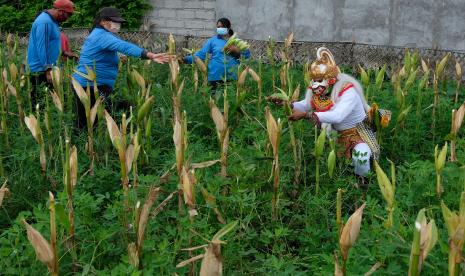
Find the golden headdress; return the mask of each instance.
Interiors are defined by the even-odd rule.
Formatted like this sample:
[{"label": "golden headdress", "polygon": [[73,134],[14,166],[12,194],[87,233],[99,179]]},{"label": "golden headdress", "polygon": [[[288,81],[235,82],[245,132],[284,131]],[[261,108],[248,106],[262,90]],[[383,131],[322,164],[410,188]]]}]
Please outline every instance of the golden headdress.
[{"label": "golden headdress", "polygon": [[324,47],[317,48],[317,59],[311,64],[310,69],[310,75],[311,79],[326,79],[337,78],[337,76],[340,72],[340,70],[336,63],[332,54],[328,49]]}]

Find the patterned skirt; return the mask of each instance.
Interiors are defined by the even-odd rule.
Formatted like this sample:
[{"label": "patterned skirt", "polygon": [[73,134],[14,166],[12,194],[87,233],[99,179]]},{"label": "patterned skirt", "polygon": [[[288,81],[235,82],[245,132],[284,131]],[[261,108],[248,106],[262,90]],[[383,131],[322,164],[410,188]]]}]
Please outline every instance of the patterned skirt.
[{"label": "patterned skirt", "polygon": [[371,148],[372,154],[374,160],[378,160],[380,152],[380,148],[377,142],[375,133],[369,125],[364,122],[361,122],[356,125],[356,127],[344,130],[338,132],[339,136],[337,140],[337,143],[342,146],[342,147],[338,153],[339,156],[343,156],[347,158],[351,158],[351,152],[356,145],[360,143],[365,143]]}]

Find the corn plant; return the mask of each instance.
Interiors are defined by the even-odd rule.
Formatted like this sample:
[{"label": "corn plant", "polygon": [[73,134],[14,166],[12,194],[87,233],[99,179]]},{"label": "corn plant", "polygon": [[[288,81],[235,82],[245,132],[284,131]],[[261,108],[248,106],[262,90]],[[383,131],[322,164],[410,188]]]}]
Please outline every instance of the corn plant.
[{"label": "corn plant", "polygon": [[434,154],[435,160],[436,181],[436,190],[438,197],[441,197],[441,195],[444,190],[442,184],[442,171],[445,165],[447,154],[447,150],[448,148],[447,141],[443,147],[442,148],[440,152],[438,149],[438,145],[436,145]]},{"label": "corn plant", "polygon": [[422,268],[424,262],[429,253],[435,245],[438,239],[438,231],[434,219],[431,219],[428,223],[425,214],[425,209],[421,209],[419,213],[415,222],[414,235],[412,244],[412,248],[410,258],[409,270],[408,275],[411,276],[416,276],[420,275]]},{"label": "corn plant", "polygon": [[316,135],[317,131],[317,126],[315,126],[315,146],[314,151],[316,166],[315,174],[316,192],[317,196],[319,192],[320,180],[320,161],[322,154],[323,156],[324,147],[326,139],[326,128],[322,128],[322,130],[318,136]]},{"label": "corn plant", "polygon": [[209,103],[210,107],[210,114],[215,124],[217,135],[220,144],[221,154],[220,152],[221,168],[221,176],[226,178],[227,174],[227,159],[229,144],[229,132],[230,130],[228,124],[228,113],[229,107],[227,99],[227,95],[225,93],[224,98],[224,103],[223,107],[224,109],[223,113],[219,110],[215,103],[213,99],[210,99]]},{"label": "corn plant", "polygon": [[339,239],[342,232],[343,227],[342,216],[342,189],[338,188],[337,192],[336,203],[336,216],[337,232],[338,236],[337,234],[338,239]]},{"label": "corn plant", "polygon": [[27,236],[29,241],[33,247],[35,251],[37,257],[40,261],[46,265],[51,275],[57,276],[59,272],[58,260],[57,247],[57,237],[55,217],[55,202],[53,194],[49,191],[50,209],[50,242],[46,240],[43,236],[23,219],[22,221],[27,231]]},{"label": "corn plant", "polygon": [[451,53],[447,53],[442,59],[441,61],[436,64],[435,70],[433,76],[434,99],[433,105],[432,118],[432,125],[433,133],[434,133],[436,118],[436,113],[437,107],[439,104],[439,99],[440,101],[439,94],[439,82],[443,75],[445,67],[449,59]]},{"label": "corn plant", "polygon": [[202,261],[199,276],[218,276],[222,275],[223,271],[223,258],[221,252],[221,244],[225,244],[227,242],[222,241],[221,238],[235,228],[238,222],[234,221],[226,225],[217,232],[209,242],[208,244],[191,248],[186,249],[187,251],[191,251],[204,248],[206,253],[198,255],[187,260],[179,263],[175,268],[180,268],[192,263],[198,260],[202,259]]},{"label": "corn plant", "polygon": [[465,222],[465,192],[461,193],[459,212],[458,215],[456,212],[452,211],[441,201],[441,206],[442,212],[447,229],[449,238],[449,257],[448,268],[450,276],[460,275],[460,264],[462,260],[462,253],[464,240]]},{"label": "corn plant", "polygon": [[63,177],[65,190],[67,195],[67,206],[68,210],[69,230],[69,237],[68,241],[70,249],[74,253],[72,254],[73,260],[73,266],[75,266],[77,261],[76,251],[75,236],[75,228],[73,196],[73,192],[77,182],[78,164],[77,154],[77,150],[74,145],[71,149],[69,139],[66,139],[65,144],[65,155],[64,172]]},{"label": "corn plant", "polygon": [[277,123],[267,106],[265,109],[265,114],[268,136],[269,140],[273,150],[273,157],[272,172],[274,192],[272,203],[272,214],[274,219],[278,218],[277,217],[277,206],[279,186],[280,169],[279,162],[279,146],[282,127],[282,124],[279,118]]},{"label": "corn plant", "polygon": [[[178,91],[179,89],[179,69],[180,71],[179,63],[177,59],[170,59],[169,64],[170,71],[171,77],[171,87],[172,91]],[[175,55],[176,51],[176,47],[175,40],[171,32],[168,38],[168,53],[171,55]]]},{"label": "corn plant", "polygon": [[127,227],[127,213],[129,210],[129,180],[128,176],[131,170],[134,158],[134,153],[135,153],[133,144],[127,145],[126,134],[127,136],[127,123],[125,114],[122,115],[122,120],[121,127],[119,128],[109,113],[105,109],[105,117],[110,138],[113,145],[118,153],[120,163],[121,179],[122,184],[124,193],[124,205],[125,209],[124,216],[124,226]]},{"label": "corn plant", "polygon": [[[418,88],[417,98],[416,111],[416,116],[419,117],[420,115],[421,109],[422,99],[424,95],[423,94],[424,89],[427,87],[429,79],[430,71],[430,70],[424,61],[422,61],[424,64],[423,68],[424,72],[422,77],[419,83]],[[417,128],[418,130],[418,126],[419,122],[417,122]]]},{"label": "corn plant", "polygon": [[370,93],[371,89],[370,80],[370,75],[363,67],[359,65],[360,74],[361,82],[365,89],[365,95],[368,100]]},{"label": "corn plant", "polygon": [[[40,118],[35,119],[37,118],[32,114],[28,115],[30,116],[25,117],[25,123],[28,128],[36,141],[38,143],[40,150],[40,163],[42,171],[42,175],[45,175],[46,171],[47,162],[46,159],[45,144],[42,132],[40,125]],[[38,111],[36,115],[39,115]]]},{"label": "corn plant", "polygon": [[457,161],[456,152],[456,148],[457,136],[463,122],[464,117],[465,113],[465,101],[460,107],[458,110],[452,110],[451,131],[450,135],[451,147],[450,160],[451,162],[455,162]]},{"label": "corn plant", "polygon": [[11,96],[15,98],[18,110],[19,117],[20,123],[20,127],[22,130],[24,118],[25,117],[20,93],[19,80],[19,73],[17,68],[15,64],[13,63],[12,63],[9,65],[10,81],[6,80],[7,79],[4,80],[7,86],[7,89]]},{"label": "corn plant", "polygon": [[340,249],[343,262],[342,271],[342,275],[346,275],[346,271],[348,256],[350,248],[354,245],[359,236],[362,217],[363,215],[363,211],[367,203],[364,203],[361,207],[356,210],[349,218],[347,222],[343,227],[340,237],[339,242]]},{"label": "corn plant", "polygon": [[456,60],[455,69],[456,83],[455,100],[454,102],[457,103],[462,79],[462,69],[460,63],[459,64]]},{"label": "corn plant", "polygon": [[[140,210],[140,201],[137,202],[135,209],[135,219],[134,224],[136,236],[136,241],[128,244],[128,249],[129,261],[133,266],[137,268],[141,268],[140,261],[142,258],[143,246],[145,235],[145,231],[148,221],[151,209],[160,191],[160,188],[151,187],[148,193],[143,206]],[[163,201],[156,209],[159,213],[168,202],[168,200],[172,198],[168,196],[167,200]]]},{"label": "corn plant", "polygon": [[[88,147],[88,153],[90,161],[89,174],[93,176],[94,170],[94,163],[95,155],[93,143],[93,125],[94,125],[98,109],[99,106],[103,99],[102,97],[96,97],[95,105],[91,106],[91,100],[90,89],[88,85],[85,92],[82,86],[72,77],[72,83],[75,91],[85,110],[88,139],[87,145]],[[96,88],[94,87],[94,93]]]},{"label": "corn plant", "polygon": [[394,163],[390,160],[391,166],[391,181],[387,176],[377,162],[378,161],[374,161],[374,164],[378,183],[382,194],[386,202],[386,208],[388,212],[388,217],[384,224],[386,228],[391,228],[393,223],[393,213],[395,208],[395,204],[396,204],[395,200],[396,180],[395,167]]},{"label": "corn plant", "polygon": [[204,199],[209,206],[213,210],[216,215],[217,219],[221,224],[225,224],[225,221],[221,213],[218,208],[216,200],[216,197],[215,197],[211,194],[203,187],[201,187],[201,192],[203,196]]}]

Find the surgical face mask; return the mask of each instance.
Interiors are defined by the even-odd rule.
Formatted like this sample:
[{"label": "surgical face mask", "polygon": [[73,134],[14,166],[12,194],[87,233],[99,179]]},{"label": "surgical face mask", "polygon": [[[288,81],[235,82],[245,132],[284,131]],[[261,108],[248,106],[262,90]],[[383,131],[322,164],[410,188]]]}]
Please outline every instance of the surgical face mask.
[{"label": "surgical face mask", "polygon": [[217,28],[217,33],[218,35],[222,35],[222,36],[227,34],[228,33],[228,29],[226,28]]},{"label": "surgical face mask", "polygon": [[109,31],[113,33],[118,33],[120,31],[121,27],[121,23],[115,22],[110,21],[110,29]]}]

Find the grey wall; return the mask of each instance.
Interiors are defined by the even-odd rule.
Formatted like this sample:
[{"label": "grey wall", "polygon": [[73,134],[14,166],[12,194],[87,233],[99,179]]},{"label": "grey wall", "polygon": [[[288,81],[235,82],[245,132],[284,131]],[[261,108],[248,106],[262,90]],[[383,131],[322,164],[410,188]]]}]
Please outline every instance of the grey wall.
[{"label": "grey wall", "polygon": [[305,41],[354,41],[360,43],[414,47],[424,47],[428,48],[437,47],[450,50],[465,50],[465,0],[202,0],[151,0],[155,8],[151,15],[152,20],[155,24],[154,31],[205,36],[213,35],[215,20],[221,17],[227,17],[231,19],[234,29],[243,38],[266,40],[270,36],[278,40],[283,40],[289,31],[294,31],[296,40]]}]

